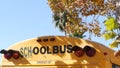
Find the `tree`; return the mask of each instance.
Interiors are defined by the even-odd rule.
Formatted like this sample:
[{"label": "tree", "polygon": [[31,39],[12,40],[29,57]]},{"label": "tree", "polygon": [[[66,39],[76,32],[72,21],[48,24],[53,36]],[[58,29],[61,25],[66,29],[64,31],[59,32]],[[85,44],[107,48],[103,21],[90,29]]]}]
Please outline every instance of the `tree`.
[{"label": "tree", "polygon": [[[53,12],[53,18],[57,13],[57,17],[60,19],[56,21],[58,22],[62,22],[63,25],[64,23],[64,31],[68,34],[73,36],[75,35],[80,36],[78,35],[83,36],[84,36],[84,35],[87,31],[89,34],[89,38],[91,35],[92,34],[96,36],[101,37],[101,36],[105,38],[106,40],[113,39],[113,43],[110,44],[111,47],[117,47],[119,45],[120,41],[120,27],[118,21],[119,17],[115,14],[118,13],[119,10],[116,8],[120,8],[115,6],[119,4],[117,4],[119,0],[118,1],[112,0],[48,0],[48,3]],[[108,18],[102,22],[99,20],[100,17],[104,18]],[[90,19],[88,20],[90,21],[86,21],[86,18]],[[101,28],[102,27],[103,27],[104,25],[105,29]],[[100,24],[105,24],[101,26]],[[55,21],[55,18],[54,19]]]},{"label": "tree", "polygon": [[54,22],[56,27],[59,27],[60,31],[65,32],[65,36],[66,35],[66,31],[64,30],[65,28],[66,21],[66,17],[65,13],[62,13],[61,15],[58,13],[54,13],[53,18]]}]

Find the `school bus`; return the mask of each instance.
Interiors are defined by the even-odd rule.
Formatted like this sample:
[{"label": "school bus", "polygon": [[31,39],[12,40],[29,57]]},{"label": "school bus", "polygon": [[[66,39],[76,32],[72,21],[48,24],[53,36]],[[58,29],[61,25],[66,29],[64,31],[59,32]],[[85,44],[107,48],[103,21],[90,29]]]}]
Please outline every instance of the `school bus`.
[{"label": "school bus", "polygon": [[106,46],[96,42],[88,40],[77,38],[62,36],[42,36],[44,37],[40,37],[31,39],[16,43],[6,49],[2,49],[0,52],[2,55],[2,68],[120,68],[120,57],[118,56],[114,56],[114,53],[115,51],[107,47]]}]

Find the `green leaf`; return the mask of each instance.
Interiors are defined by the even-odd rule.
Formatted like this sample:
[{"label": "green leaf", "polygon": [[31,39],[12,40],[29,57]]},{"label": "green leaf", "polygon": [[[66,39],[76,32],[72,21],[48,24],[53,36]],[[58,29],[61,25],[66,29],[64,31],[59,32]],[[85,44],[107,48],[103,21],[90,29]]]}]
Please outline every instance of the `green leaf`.
[{"label": "green leaf", "polygon": [[110,36],[106,33],[101,36],[105,38],[105,40],[109,40],[110,38]]},{"label": "green leaf", "polygon": [[53,16],[54,21],[59,21],[60,17],[55,13]]},{"label": "green leaf", "polygon": [[77,33],[75,33],[74,32],[73,37],[82,38],[87,37],[85,35]]},{"label": "green leaf", "polygon": [[58,27],[59,25],[59,21],[55,21],[55,27]]},{"label": "green leaf", "polygon": [[64,27],[60,24],[59,25],[60,32],[61,30],[63,32],[64,31]]},{"label": "green leaf", "polygon": [[109,33],[109,35],[111,38],[112,39],[116,37],[116,33],[112,31]]},{"label": "green leaf", "polygon": [[110,44],[111,49],[112,48],[118,47],[119,42],[116,40],[114,41]]},{"label": "green leaf", "polygon": [[107,18],[109,19],[105,21],[106,30],[109,30],[107,31],[112,30],[118,28],[116,21],[115,23],[115,18],[111,17],[109,18]]},{"label": "green leaf", "polygon": [[111,31],[109,32],[108,32],[102,35],[105,39],[106,40],[112,39],[116,37],[116,33],[112,31]]}]

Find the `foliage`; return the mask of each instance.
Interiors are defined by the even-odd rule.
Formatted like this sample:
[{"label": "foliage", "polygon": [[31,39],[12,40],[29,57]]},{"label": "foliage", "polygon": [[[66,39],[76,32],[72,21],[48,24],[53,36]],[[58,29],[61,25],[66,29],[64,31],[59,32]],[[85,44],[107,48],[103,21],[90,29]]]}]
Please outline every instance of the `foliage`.
[{"label": "foliage", "polygon": [[115,29],[118,28],[118,24],[116,23],[115,18],[111,17],[109,18],[107,18],[109,19],[105,21],[106,30],[109,31],[110,29],[110,31]]},{"label": "foliage", "polygon": [[110,32],[105,32],[107,33],[103,34],[103,36],[105,39],[106,40],[112,39],[116,37],[116,33],[113,31],[108,31]]},{"label": "foliage", "polygon": [[120,44],[120,40],[119,36],[120,38],[119,31],[119,26],[117,25],[120,25],[116,22],[115,18],[111,17],[109,18],[104,22],[106,27],[106,31],[103,35],[103,38],[104,36],[105,40],[114,39],[114,40],[110,45],[111,48],[118,47],[118,45]]},{"label": "foliage", "polygon": [[110,44],[111,49],[112,48],[118,47],[118,45],[120,42],[120,40],[116,40],[114,41]]},{"label": "foliage", "polygon": [[[53,19],[57,27],[59,27],[61,30],[62,31],[66,32],[68,35],[72,36],[76,37],[75,36],[83,38],[85,33],[88,32],[90,33],[88,34],[94,34],[96,36],[100,37],[102,34],[102,38],[103,36],[106,40],[113,39],[118,40],[117,38],[120,36],[118,32],[120,27],[117,25],[119,25],[116,21],[115,16],[116,8],[116,4],[115,0],[48,0],[48,3],[50,7],[53,12]],[[108,18],[109,19],[105,20],[104,25],[106,28],[106,30],[105,28],[103,32],[102,29],[103,28],[100,28],[104,26],[100,26],[100,22],[102,22],[98,20],[98,16],[99,18],[100,16]],[[92,21],[90,22],[84,21],[84,18],[88,18]],[[113,47],[116,47],[117,43],[114,43],[110,45]]]}]

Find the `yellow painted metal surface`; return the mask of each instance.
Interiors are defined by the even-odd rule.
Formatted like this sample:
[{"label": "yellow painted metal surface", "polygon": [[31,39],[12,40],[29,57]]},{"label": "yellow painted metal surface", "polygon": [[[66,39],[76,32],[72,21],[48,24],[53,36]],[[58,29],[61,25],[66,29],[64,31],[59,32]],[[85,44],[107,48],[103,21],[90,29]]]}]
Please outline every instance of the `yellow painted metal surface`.
[{"label": "yellow painted metal surface", "polygon": [[[11,46],[6,50],[8,50],[12,49],[13,50],[17,50],[24,56],[17,59],[12,59],[14,58],[9,59],[5,59],[3,55],[2,60],[2,68],[112,68],[112,63],[119,65],[120,65],[120,63],[118,59],[120,59],[120,57],[115,57],[114,55],[114,51],[109,48],[108,48],[103,45],[102,44],[87,40],[75,38],[68,37],[62,36],[45,36],[43,37],[35,38],[27,40],[20,42],[17,43]],[[90,46],[96,49],[96,54],[92,57],[88,57],[85,53],[82,57],[78,57],[73,53],[75,52],[70,52],[70,47],[76,46],[76,45],[82,48],[84,48],[86,46]],[[103,53],[107,53],[106,55]]]}]

